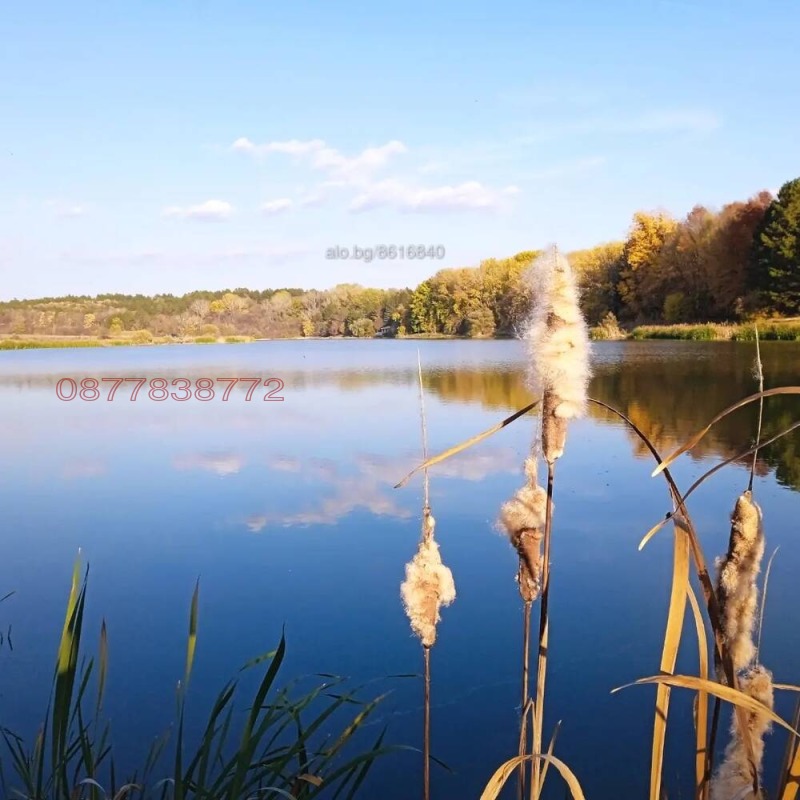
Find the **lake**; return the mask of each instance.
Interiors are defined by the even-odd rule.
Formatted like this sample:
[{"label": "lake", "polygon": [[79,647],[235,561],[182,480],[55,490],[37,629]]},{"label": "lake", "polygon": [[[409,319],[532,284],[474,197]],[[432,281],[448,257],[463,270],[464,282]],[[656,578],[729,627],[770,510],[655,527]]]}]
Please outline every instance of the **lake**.
[{"label": "lake", "polygon": [[[422,480],[392,488],[421,458],[416,353],[422,360],[430,451],[436,453],[488,427],[527,403],[522,345],[514,341],[321,340],[0,353],[0,594],[16,593],[0,605],[0,631],[12,626],[13,648],[0,646],[0,723],[31,736],[44,714],[73,562],[79,547],[90,568],[86,621],[87,646],[93,651],[102,618],[109,628],[110,665],[106,706],[121,756],[134,764],[174,718],[175,685],[183,673],[188,610],[196,579],[200,578],[199,636],[189,702],[201,718],[216,693],[247,659],[276,646],[285,625],[288,650],[282,681],[322,671],[347,676],[373,694],[391,689],[371,727],[375,737],[387,722],[391,741],[419,746],[422,714],[420,679],[392,677],[422,671],[421,653],[401,607],[399,586],[420,534]],[[670,585],[672,533],[667,527],[640,553],[640,537],[671,508],[664,483],[651,477],[652,457],[617,419],[595,408],[572,427],[556,478],[546,736],[563,720],[555,752],[575,770],[589,798],[646,797],[655,689],[637,686],[611,696],[610,689],[658,671]],[[499,507],[518,488],[535,421],[525,416],[493,437],[431,470],[431,503],[443,559],[452,568],[459,597],[443,613],[432,655],[433,753],[454,771],[432,767],[432,795],[439,800],[477,797],[494,769],[517,751],[521,605],[515,582],[517,556],[494,527]],[[743,343],[595,342],[590,395],[620,408],[647,433],[664,455],[730,403],[756,391],[753,345]],[[800,633],[796,615],[800,561],[800,437],[795,433],[765,448],[758,463],[754,495],[764,509],[768,555],[780,545],[770,579],[761,656],[778,681],[800,683]],[[689,501],[709,564],[727,548],[730,511],[750,476],[745,462],[716,473]],[[757,405],[724,419],[673,471],[682,490],[714,463],[748,449],[756,433]],[[217,394],[208,402],[150,399],[147,384],[131,402],[135,382],[122,383],[111,403],[105,399],[114,383],[105,381],[98,402],[69,398],[73,386],[63,378],[213,379]],[[671,797],[691,796],[693,740],[690,695],[674,692],[665,782]],[[362,797],[401,800],[418,797],[421,769],[417,753],[388,755],[369,777]],[[800,384],[800,345],[780,342],[761,345],[767,386]],[[797,397],[773,397],[765,402],[764,436],[772,435],[799,418]],[[775,774],[785,738],[774,732],[767,743],[767,774]],[[223,402],[221,378],[260,379],[250,401],[241,382]],[[697,674],[695,637],[690,628],[679,670]],[[781,693],[775,710],[789,718],[794,698]],[[563,798],[563,786],[553,772],[548,797]]]}]

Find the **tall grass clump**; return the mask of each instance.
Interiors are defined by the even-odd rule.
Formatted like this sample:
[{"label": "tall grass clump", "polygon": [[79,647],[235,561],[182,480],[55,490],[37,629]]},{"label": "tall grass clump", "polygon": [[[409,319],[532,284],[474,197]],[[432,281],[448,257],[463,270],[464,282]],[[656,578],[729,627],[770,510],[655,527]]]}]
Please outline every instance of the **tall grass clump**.
[{"label": "tall grass clump", "polygon": [[260,672],[255,692],[241,702],[240,676],[228,682],[216,697],[200,734],[188,736],[184,726],[187,689],[193,668],[198,636],[198,587],[193,593],[190,609],[184,673],[177,685],[175,722],[167,733],[157,738],[139,768],[122,774],[114,756],[114,741],[103,709],[110,648],[104,623],[101,630],[97,656],[81,662],[88,569],[83,575],[79,559],[74,569],[62,634],[58,648],[52,693],[44,719],[32,743],[0,724],[6,752],[0,760],[0,785],[3,797],[27,800],[244,800],[248,798],[281,798],[303,800],[324,797],[353,798],[378,757],[396,748],[383,745],[385,729],[367,746],[362,729],[382,699],[361,700],[359,690],[346,690],[343,679],[332,676],[303,695],[292,686],[280,687],[276,682],[286,654],[286,642],[282,635],[277,648],[254,659],[241,669],[242,676]]},{"label": "tall grass clump", "polygon": [[712,324],[699,325],[685,324],[674,324],[672,325],[645,325],[637,326],[631,333],[631,337],[636,340],[651,339],[702,341],[727,340],[732,337],[735,329],[730,325]]},{"label": "tall grass clump", "polygon": [[606,341],[623,340],[627,338],[628,334],[620,326],[617,317],[612,312],[608,312],[600,322],[589,329],[589,339],[599,341]]}]

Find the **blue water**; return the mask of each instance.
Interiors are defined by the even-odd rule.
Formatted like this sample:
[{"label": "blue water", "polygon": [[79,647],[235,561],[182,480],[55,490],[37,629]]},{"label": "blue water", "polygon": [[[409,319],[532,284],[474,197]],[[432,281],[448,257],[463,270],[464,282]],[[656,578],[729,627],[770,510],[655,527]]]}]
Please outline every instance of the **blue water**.
[{"label": "blue water", "polygon": [[[16,593],[0,605],[0,631],[12,626],[12,646],[0,646],[0,723],[31,737],[44,715],[71,570],[77,551],[90,566],[85,647],[93,653],[102,618],[109,628],[110,664],[106,705],[119,758],[132,765],[141,762],[152,740],[173,722],[176,683],[182,677],[189,604],[196,579],[200,579],[199,638],[188,702],[196,725],[222,685],[246,660],[275,646],[284,627],[289,648],[281,679],[322,672],[346,676],[355,684],[371,681],[364,696],[391,690],[370,726],[371,736],[388,723],[390,741],[420,746],[422,688],[419,679],[386,677],[421,672],[422,659],[398,598],[405,563],[414,553],[420,532],[421,480],[392,488],[421,457],[416,352],[422,359],[430,450],[436,452],[481,431],[528,402],[521,347],[514,341],[286,341],[245,344],[2,352],[0,362],[0,594]],[[640,553],[639,538],[670,508],[663,482],[649,477],[653,462],[628,431],[609,416],[594,410],[570,429],[566,454],[557,466],[552,564],[551,630],[545,734],[563,720],[555,752],[575,770],[589,798],[647,796],[653,687],[634,687],[612,696],[610,689],[658,671],[670,580],[672,533],[667,527]],[[514,580],[517,557],[493,527],[499,506],[518,488],[535,421],[526,416],[487,441],[431,471],[431,501],[443,557],[454,573],[459,597],[443,614],[433,655],[433,754],[452,769],[432,768],[435,798],[476,798],[495,768],[517,751],[521,604]],[[592,395],[621,407],[667,453],[719,410],[755,389],[752,347],[745,344],[644,342],[595,344]],[[781,544],[771,575],[761,658],[779,681],[800,683],[797,601],[800,440],[795,433],[763,452],[754,489],[765,512],[768,553]],[[132,403],[127,382],[113,400],[83,401],[57,398],[57,381],[88,378],[280,378],[284,402],[265,402],[263,384],[248,402],[241,387],[209,402],[148,399],[146,387]],[[709,563],[726,548],[732,503],[747,484],[748,468],[740,462],[709,479],[690,504]],[[684,489],[711,465],[748,448],[755,431],[755,408],[727,419],[673,470]],[[693,772],[690,697],[675,693],[665,781],[671,796],[689,796]],[[404,751],[379,761],[361,796],[394,800],[419,797],[420,755]],[[800,346],[779,342],[762,347],[768,386],[800,382]],[[774,398],[766,403],[765,430],[774,433],[798,418],[796,398]],[[688,635],[679,669],[696,674],[696,645]],[[774,733],[768,744],[767,770],[780,762],[784,737]],[[562,798],[564,789],[553,772],[549,797]],[[777,711],[789,717],[792,698],[779,695]]]}]

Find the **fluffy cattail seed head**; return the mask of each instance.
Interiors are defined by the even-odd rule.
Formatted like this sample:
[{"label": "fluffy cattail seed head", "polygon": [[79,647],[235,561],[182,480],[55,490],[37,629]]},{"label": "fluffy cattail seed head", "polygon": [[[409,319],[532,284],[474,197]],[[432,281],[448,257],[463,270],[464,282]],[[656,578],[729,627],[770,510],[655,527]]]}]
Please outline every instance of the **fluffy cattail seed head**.
[{"label": "fluffy cattail seed head", "polygon": [[451,570],[443,564],[437,543],[432,535],[433,519],[431,515],[425,515],[430,524],[430,536],[424,536],[415,555],[405,568],[405,580],[401,585],[401,597],[414,634],[418,636],[423,646],[430,647],[436,642],[436,626],[440,619],[440,607],[451,605],[456,595],[455,586]]},{"label": "fluffy cattail seed head", "polygon": [[510,500],[503,504],[500,511],[499,526],[503,529],[519,556],[519,569],[517,578],[521,597],[527,602],[535,600],[541,591],[542,564],[542,554],[541,550],[546,513],[547,496],[545,490],[536,484],[536,462],[534,458],[528,458],[525,463],[525,473],[529,483],[519,489]]},{"label": "fluffy cattail seed head", "polygon": [[750,491],[746,491],[737,500],[733,514],[728,550],[726,556],[718,561],[717,597],[719,602],[722,632],[735,670],[740,671],[749,665],[755,654],[753,631],[758,602],[757,580],[765,547],[761,508],[753,499]]},{"label": "fluffy cattail seed head", "polygon": [[544,459],[551,464],[563,454],[568,420],[581,416],[585,411],[587,387],[590,375],[588,331],[579,306],[579,295],[574,275],[566,257],[553,248],[533,262],[525,276],[533,296],[533,305],[524,333],[529,353],[528,381],[533,392],[542,397],[542,442]]},{"label": "fluffy cattail seed head", "polygon": [[[753,779],[746,741],[748,741],[755,761],[755,768],[760,774],[764,752],[764,737],[771,727],[770,721],[766,714],[747,711],[744,715],[745,723],[744,731],[740,730],[738,716],[734,714],[731,729],[731,739],[726,748],[724,759],[711,782],[710,800],[762,800],[753,793]],[[739,683],[740,690],[761,703],[771,710],[774,705],[774,696],[772,674],[761,665],[756,665],[741,677]]]}]

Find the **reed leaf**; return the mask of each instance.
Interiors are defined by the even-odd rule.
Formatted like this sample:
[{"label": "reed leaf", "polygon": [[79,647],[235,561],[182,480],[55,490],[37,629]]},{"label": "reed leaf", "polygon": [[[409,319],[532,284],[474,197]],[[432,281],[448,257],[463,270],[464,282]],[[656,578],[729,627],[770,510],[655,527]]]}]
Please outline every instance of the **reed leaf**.
[{"label": "reed leaf", "polygon": [[[796,800],[800,789],[800,746],[791,735],[787,740],[782,767],[779,777],[779,784],[776,796],[779,800]],[[800,727],[800,697],[796,703],[793,721],[796,728]]]},{"label": "reed leaf", "polygon": [[[548,747],[547,754],[548,758],[553,756],[556,740],[561,727],[562,722],[559,720],[555,727]],[[542,769],[538,792],[540,796],[543,789],[550,764],[550,760],[544,762]]]},{"label": "reed leaf", "polygon": [[649,541],[676,513],[685,508],[684,504],[688,498],[702,483],[727,465],[740,460],[787,435],[800,427],[800,421],[786,428],[774,436],[758,445],[753,447],[748,450],[724,460],[707,471],[697,479],[682,497],[678,501],[676,511],[670,512],[647,532],[641,541],[638,548],[640,552]]},{"label": "reed leaf", "polygon": [[480,796],[480,800],[496,800],[509,778],[518,767],[521,761],[532,761],[537,760],[552,764],[557,770],[569,788],[573,800],[585,800],[585,796],[577,778],[570,768],[561,760],[552,755],[535,753],[511,758],[499,767],[492,776]]},{"label": "reed leaf", "polygon": [[703,428],[687,440],[672,453],[664,459],[652,473],[653,477],[661,472],[675,461],[679,456],[695,447],[715,424],[731,413],[745,406],[762,398],[778,395],[800,394],[800,386],[789,386],[787,387],[780,387],[758,392],[745,398],[730,406],[718,414]]},{"label": "reed leaf", "polygon": [[[708,795],[711,766],[711,755],[708,749],[708,693],[699,690],[696,696],[695,727],[696,733],[695,767],[696,795],[697,800],[704,800]],[[705,626],[697,598],[691,584],[687,582],[687,595],[695,623],[698,643],[699,675],[701,679],[707,680],[709,675],[709,650]]]},{"label": "reed leaf", "polygon": [[[660,666],[662,671],[670,673],[674,670],[683,629],[687,594],[689,590],[689,550],[688,535],[676,524],[673,553],[673,573],[669,605]],[[660,800],[661,790],[665,739],[669,711],[670,687],[664,683],[657,687],[651,758],[650,783],[650,800]]]},{"label": "reed leaf", "polygon": [[411,471],[399,482],[392,488],[401,488],[418,472],[440,463],[491,436],[538,406],[540,401],[537,400],[521,409],[485,431],[474,436],[467,440],[448,449],[437,455],[427,459]]},{"label": "reed leaf", "polygon": [[680,675],[657,675],[640,679],[612,690],[613,694],[623,689],[638,685],[655,684],[665,684],[674,687],[706,692],[745,711],[765,716],[775,723],[795,736],[800,737],[800,733],[768,707],[745,693],[724,684],[694,676]]}]

